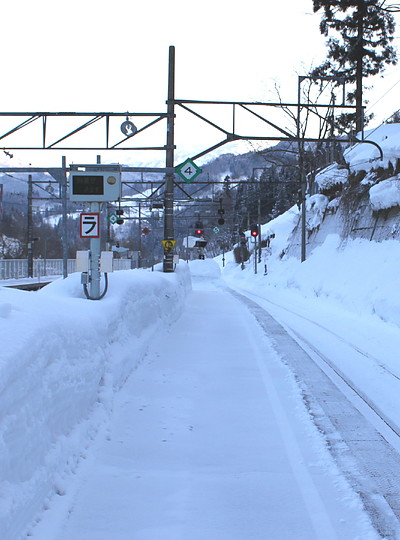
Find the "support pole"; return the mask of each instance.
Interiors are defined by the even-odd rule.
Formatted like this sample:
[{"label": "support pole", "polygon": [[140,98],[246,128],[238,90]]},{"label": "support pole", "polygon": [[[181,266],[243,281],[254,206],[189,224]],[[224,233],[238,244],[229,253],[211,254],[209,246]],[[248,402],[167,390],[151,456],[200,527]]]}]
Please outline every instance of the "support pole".
[{"label": "support pole", "polygon": [[141,208],[141,202],[139,202],[138,205],[138,268],[142,268],[142,237]]},{"label": "support pole", "polygon": [[[100,298],[100,264],[101,242],[100,236],[97,238],[91,238],[90,241],[90,295],[91,299],[96,299]],[[91,205],[91,212],[100,212],[101,207],[100,203],[92,202]],[[99,228],[100,230],[100,223]]]},{"label": "support pole", "polygon": [[301,126],[301,83],[304,77],[298,77],[298,100],[297,123],[298,154],[299,177],[301,197],[301,262],[306,261],[306,180],[304,170],[304,139],[302,139]]},{"label": "support pole", "polygon": [[[169,62],[168,85],[167,118],[167,133],[166,156],[166,168],[174,168],[174,124],[175,112],[174,108],[175,90],[175,46],[169,46]],[[167,172],[165,178],[164,209],[164,240],[174,240],[173,208],[174,198],[174,173]],[[174,272],[173,257],[173,250],[164,250],[163,272]]]},{"label": "support pole", "polygon": [[257,237],[254,237],[254,274],[257,274],[257,260],[258,256],[257,251]]},{"label": "support pole", "polygon": [[32,206],[33,194],[32,175],[28,175],[28,204],[27,227],[28,231],[27,238],[27,250],[28,272],[28,277],[33,278],[33,227]]},{"label": "support pole", "polygon": [[67,219],[68,215],[67,208],[67,182],[66,161],[66,157],[62,156],[61,188],[62,208],[62,237],[63,259],[63,279],[67,278],[68,274],[68,228]]},{"label": "support pole", "polygon": [[261,237],[261,200],[259,196],[258,201],[258,222],[259,236],[257,237],[258,241],[258,262],[261,263],[262,255],[262,249],[261,244],[262,246]]},{"label": "support pole", "polygon": [[301,214],[301,262],[304,262],[306,259],[306,240],[307,242],[306,233],[306,181],[303,164],[301,159],[301,170],[300,174],[301,188],[301,199],[302,197]]}]

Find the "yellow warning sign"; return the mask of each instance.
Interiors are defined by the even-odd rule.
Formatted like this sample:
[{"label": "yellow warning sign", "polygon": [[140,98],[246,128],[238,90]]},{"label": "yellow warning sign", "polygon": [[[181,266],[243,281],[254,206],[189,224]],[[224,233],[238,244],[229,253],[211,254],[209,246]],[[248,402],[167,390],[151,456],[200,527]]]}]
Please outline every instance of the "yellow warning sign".
[{"label": "yellow warning sign", "polygon": [[176,243],[176,240],[163,240],[161,241],[166,252],[171,252],[173,249]]}]

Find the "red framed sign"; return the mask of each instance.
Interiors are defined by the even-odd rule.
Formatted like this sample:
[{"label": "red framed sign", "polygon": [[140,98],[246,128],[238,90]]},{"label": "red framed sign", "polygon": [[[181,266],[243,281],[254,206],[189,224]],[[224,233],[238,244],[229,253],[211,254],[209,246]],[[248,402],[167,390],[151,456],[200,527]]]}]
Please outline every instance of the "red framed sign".
[{"label": "red framed sign", "polygon": [[100,238],[100,212],[92,212],[90,213],[80,213],[80,238]]}]

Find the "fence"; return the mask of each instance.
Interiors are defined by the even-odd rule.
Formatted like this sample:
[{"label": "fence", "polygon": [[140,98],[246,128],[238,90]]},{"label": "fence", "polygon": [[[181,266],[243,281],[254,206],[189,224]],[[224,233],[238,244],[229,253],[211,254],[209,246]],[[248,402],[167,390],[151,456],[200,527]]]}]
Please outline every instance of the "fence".
[{"label": "fence", "polygon": [[[28,263],[27,259],[0,259],[0,280],[13,279],[23,279],[28,277]],[[48,276],[59,276],[63,275],[63,259],[34,259],[33,264],[33,277],[38,278],[42,278]],[[119,270],[130,269],[132,264],[131,259],[114,259],[113,264],[113,270]],[[69,274],[75,272],[76,263],[75,259],[68,259],[67,264],[67,273]]]}]

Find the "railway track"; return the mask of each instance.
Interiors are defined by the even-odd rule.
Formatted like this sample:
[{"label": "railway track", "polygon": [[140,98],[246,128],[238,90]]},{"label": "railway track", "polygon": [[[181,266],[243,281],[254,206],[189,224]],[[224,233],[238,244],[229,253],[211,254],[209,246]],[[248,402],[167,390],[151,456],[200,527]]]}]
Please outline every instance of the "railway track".
[{"label": "railway track", "polygon": [[[292,309],[288,308],[254,293],[248,293],[252,296],[257,297],[272,305],[297,317],[328,333],[341,342],[350,347],[359,354],[364,357],[374,361],[377,365],[381,369],[400,381],[400,374],[396,373],[380,360],[370,353],[364,350],[349,340],[344,338],[329,328],[308,317],[305,316]],[[305,338],[297,333],[297,338],[306,341]],[[284,324],[294,332],[295,332],[291,326]]]},{"label": "railway track", "polygon": [[[381,418],[385,418],[384,422],[400,437],[400,428],[396,422],[387,418],[387,415],[382,412],[380,407],[376,404],[372,398],[367,396],[365,392],[329,358],[308,339],[290,323],[284,322],[282,325],[295,339],[299,344],[313,353],[313,357],[318,358],[324,364],[331,370],[355,393]],[[246,291],[245,295],[253,297],[293,315],[300,320],[305,321],[313,326],[317,329],[327,333],[339,342],[350,348],[357,354],[369,360],[375,364],[381,373],[385,373],[390,377],[400,382],[400,372],[397,373],[378,358],[326,326],[302,314],[297,311],[286,307],[255,293]]]},{"label": "railway track", "polygon": [[[283,361],[288,366],[299,386],[305,405],[318,429],[322,433],[330,452],[342,473],[360,496],[375,528],[381,537],[387,539],[400,539],[400,427],[380,405],[340,368],[294,325],[279,323],[269,312],[264,303],[270,303],[313,325],[320,331],[326,332],[339,343],[351,348],[353,353],[374,362],[384,377],[390,378],[393,384],[399,384],[400,396],[400,377],[380,360],[355,344],[317,322],[283,306],[281,306],[253,293],[229,291],[251,311]],[[254,297],[258,302],[248,297]]]}]

